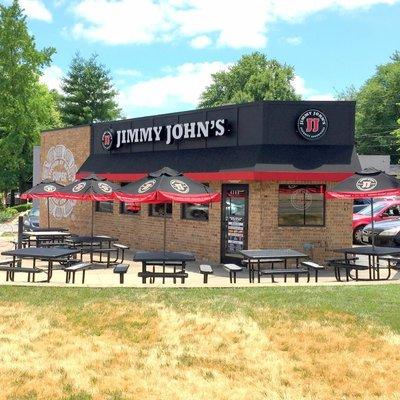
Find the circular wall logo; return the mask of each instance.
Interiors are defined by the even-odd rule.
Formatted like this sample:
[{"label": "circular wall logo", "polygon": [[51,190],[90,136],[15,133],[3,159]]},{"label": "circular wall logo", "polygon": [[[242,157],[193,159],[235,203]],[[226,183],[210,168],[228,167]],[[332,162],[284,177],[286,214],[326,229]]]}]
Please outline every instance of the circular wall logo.
[{"label": "circular wall logo", "polygon": [[77,184],[72,188],[72,192],[75,193],[82,191],[85,187],[86,186],[86,182],[81,182]]},{"label": "circular wall logo", "polygon": [[377,183],[376,179],[369,177],[365,177],[358,179],[356,183],[356,188],[359,190],[364,191],[368,191],[372,190],[377,187]]},{"label": "circular wall logo", "polygon": [[103,149],[108,151],[112,149],[114,145],[114,138],[113,131],[111,130],[107,130],[102,134],[101,141],[101,142]]},{"label": "circular wall logo", "polygon": [[291,198],[291,204],[295,209],[303,211],[311,207],[312,203],[312,197],[310,193],[305,189],[297,189],[292,193]]},{"label": "circular wall logo", "polygon": [[49,185],[45,185],[43,188],[44,191],[50,193],[52,193],[56,191],[56,187],[54,185],[48,184]]},{"label": "circular wall logo", "polygon": [[[74,182],[77,169],[73,153],[68,148],[63,145],[57,145],[49,148],[42,169],[42,180],[52,180],[64,185]],[[56,219],[69,218],[77,202],[76,200],[70,200],[54,198],[49,198],[49,206],[51,215]]]},{"label": "circular wall logo", "polygon": [[99,182],[98,185],[99,189],[104,192],[107,193],[111,193],[112,191],[112,190],[111,186],[106,183],[102,182]]},{"label": "circular wall logo", "polygon": [[153,180],[150,180],[141,185],[138,190],[138,193],[144,193],[148,191],[156,184],[156,180],[155,179],[151,179]]},{"label": "circular wall logo", "polygon": [[297,124],[297,129],[301,136],[308,140],[312,141],[319,139],[327,133],[328,127],[328,120],[325,114],[318,110],[314,109],[310,109],[302,113],[298,119]]},{"label": "circular wall logo", "polygon": [[176,191],[180,193],[185,194],[189,192],[189,186],[184,182],[180,180],[174,179],[173,178],[170,182],[171,187]]}]

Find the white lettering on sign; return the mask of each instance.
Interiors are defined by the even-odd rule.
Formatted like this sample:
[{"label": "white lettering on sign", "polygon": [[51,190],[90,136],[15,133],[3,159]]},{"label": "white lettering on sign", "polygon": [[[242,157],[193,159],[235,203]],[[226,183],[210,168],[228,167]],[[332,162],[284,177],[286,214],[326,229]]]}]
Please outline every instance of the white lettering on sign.
[{"label": "white lettering on sign", "polygon": [[[227,119],[219,119],[215,120],[181,123],[171,125],[129,129],[116,130],[114,134],[115,148],[119,148],[123,145],[127,144],[136,143],[157,142],[164,141],[168,145],[175,141],[208,138],[212,136],[220,137],[225,135],[228,131]],[[105,150],[111,150],[111,148],[105,148]]]}]

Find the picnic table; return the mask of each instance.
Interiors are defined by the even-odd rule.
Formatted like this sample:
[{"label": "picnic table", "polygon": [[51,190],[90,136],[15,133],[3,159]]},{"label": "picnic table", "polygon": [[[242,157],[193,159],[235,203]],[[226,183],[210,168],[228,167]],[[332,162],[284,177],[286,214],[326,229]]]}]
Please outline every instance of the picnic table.
[{"label": "picnic table", "polygon": [[[300,267],[299,266],[299,260],[304,258],[308,258],[308,255],[295,250],[290,249],[286,248],[287,249],[266,249],[244,250],[238,252],[248,261],[249,279],[249,283],[254,283],[254,271],[255,273],[254,265],[257,265],[258,271],[260,271],[262,261],[275,260],[283,260],[284,269],[287,269],[288,261],[291,260],[296,260],[296,268]],[[285,283],[286,281],[286,275],[284,275]]]},{"label": "picnic table", "polygon": [[[349,255],[363,255],[368,257],[368,263],[367,267],[368,271],[368,278],[358,278],[358,272],[354,278],[350,273],[349,270],[357,268],[357,265],[352,264],[345,262],[345,263],[349,264],[346,275],[348,281],[348,278],[355,280],[364,280],[371,281],[386,280],[390,279],[391,273],[391,269],[388,265],[388,271],[387,275],[383,278],[381,278],[380,273],[381,268],[379,260],[380,256],[381,257],[400,254],[400,248],[393,247],[365,246],[343,248],[332,250],[335,252],[344,254],[346,261]],[[341,274],[337,274],[336,278],[339,282],[341,280],[340,275]]]},{"label": "picnic table", "polygon": [[48,231],[40,230],[42,231],[24,231],[21,236],[25,237],[28,241],[28,247],[32,246],[31,245],[31,241],[35,242],[36,247],[40,247],[40,245],[44,242],[56,243],[57,242],[64,242],[65,238],[70,237],[70,232],[66,231],[46,230]]},{"label": "picnic table", "polygon": [[[80,250],[82,257],[84,253],[88,253],[90,256],[90,262],[106,263],[108,268],[111,264],[111,253],[117,251],[117,248],[112,247],[112,243],[118,241],[118,238],[106,235],[83,236],[73,235],[66,239],[66,243],[72,248],[78,249]],[[99,259],[94,260],[94,254],[99,254]],[[103,260],[103,255],[106,255],[106,261]]]},{"label": "picnic table", "polygon": [[33,265],[32,270],[37,269],[36,262],[38,260],[43,261],[47,261],[48,265],[47,266],[47,282],[49,282],[52,276],[53,266],[54,261],[66,260],[67,261],[73,256],[80,252],[76,249],[61,248],[53,247],[54,248],[38,247],[27,247],[27,248],[5,251],[1,253],[3,255],[12,256],[12,264],[15,268],[17,265],[17,260],[29,259],[33,260]]},{"label": "picnic table", "polygon": [[[164,284],[165,282],[165,278],[173,278],[175,284],[177,278],[181,278],[181,283],[185,283],[185,280],[188,276],[185,270],[186,262],[191,261],[195,261],[195,256],[189,252],[174,252],[152,251],[137,251],[133,257],[133,261],[142,262],[142,271],[138,273],[138,276],[142,278],[142,283],[146,283],[146,279],[150,277],[150,282],[153,283],[156,277],[162,278]],[[159,266],[163,267],[161,272],[156,272],[155,267]],[[173,267],[173,272],[167,272],[165,267]],[[153,267],[152,272],[147,269],[148,265]]]}]

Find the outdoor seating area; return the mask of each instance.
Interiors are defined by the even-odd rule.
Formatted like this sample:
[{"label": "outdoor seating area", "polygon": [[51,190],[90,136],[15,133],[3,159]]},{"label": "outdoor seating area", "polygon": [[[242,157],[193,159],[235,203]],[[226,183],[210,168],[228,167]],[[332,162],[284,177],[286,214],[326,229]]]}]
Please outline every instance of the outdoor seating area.
[{"label": "outdoor seating area", "polygon": [[[383,281],[400,282],[400,250],[375,248],[374,252],[366,247],[356,247],[349,249],[335,249],[332,253],[341,251],[346,257],[326,259],[324,263],[315,263],[307,254],[291,249],[267,249],[245,250],[240,252],[241,256],[236,263],[212,263],[197,259],[195,254],[188,252],[152,251],[136,251],[118,242],[118,238],[102,235],[91,237],[80,237],[66,233],[63,243],[58,246],[47,246],[48,243],[29,242],[31,246],[3,251],[1,255],[9,259],[0,262],[0,270],[5,272],[3,283],[50,283],[56,285],[90,285],[102,287],[121,285],[142,287],[158,285],[187,287],[198,286],[252,286],[278,284],[334,284],[350,282]],[[114,255],[110,258],[111,250]],[[371,253],[375,254],[372,259]],[[104,258],[103,249],[106,254]]]}]

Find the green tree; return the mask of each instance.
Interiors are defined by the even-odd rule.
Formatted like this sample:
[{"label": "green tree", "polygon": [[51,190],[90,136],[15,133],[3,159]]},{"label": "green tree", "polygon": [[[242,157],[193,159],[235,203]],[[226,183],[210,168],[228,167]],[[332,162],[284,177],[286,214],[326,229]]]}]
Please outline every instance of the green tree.
[{"label": "green tree", "polygon": [[62,89],[64,93],[60,103],[61,118],[66,125],[76,125],[102,121],[110,120],[120,117],[121,112],[115,99],[117,92],[114,88],[109,71],[101,64],[97,61],[97,55],[92,55],[87,61],[77,53],[73,59],[66,77],[62,80]]},{"label": "green tree", "polygon": [[396,122],[400,117],[400,52],[395,52],[388,63],[378,66],[375,74],[369,79],[365,83],[360,89],[356,98],[357,102],[356,111],[356,133],[357,149],[360,154],[391,154],[393,159],[399,159],[396,155],[396,149],[400,144],[400,136],[393,132],[398,128]]},{"label": "green tree", "polygon": [[357,99],[358,91],[355,87],[354,85],[350,85],[343,90],[336,93],[336,97],[335,95],[336,100],[345,101],[356,101]]},{"label": "green tree", "polygon": [[0,154],[3,166],[0,170],[0,190],[5,191],[18,188],[23,191],[32,175],[32,146],[39,143],[39,134],[41,130],[53,127],[60,123],[53,99],[45,86],[39,83],[39,78],[44,67],[49,65],[56,49],[48,47],[41,50],[36,49],[34,37],[28,33],[26,18],[16,0],[9,6],[0,5]]},{"label": "green tree", "polygon": [[266,56],[258,52],[242,56],[238,62],[230,67],[227,71],[216,72],[212,76],[213,83],[205,89],[200,98],[199,107],[210,107],[228,104],[267,100],[299,100],[300,96],[296,94],[292,84],[294,77],[294,71],[293,67],[280,63],[274,59],[268,60]]}]

